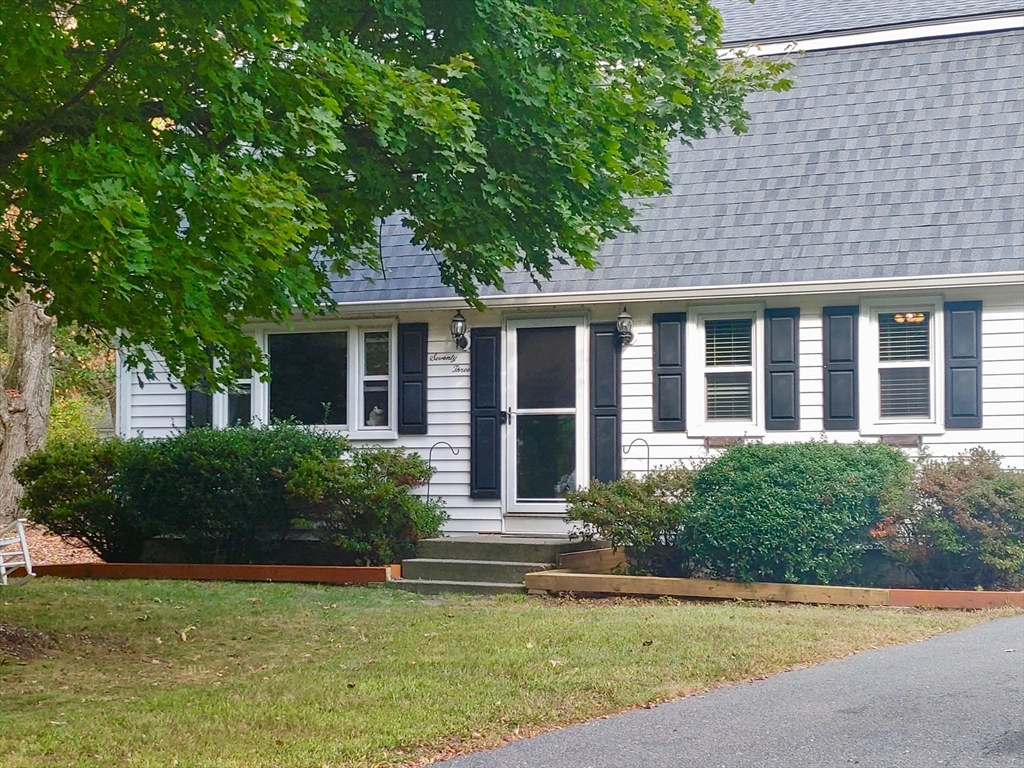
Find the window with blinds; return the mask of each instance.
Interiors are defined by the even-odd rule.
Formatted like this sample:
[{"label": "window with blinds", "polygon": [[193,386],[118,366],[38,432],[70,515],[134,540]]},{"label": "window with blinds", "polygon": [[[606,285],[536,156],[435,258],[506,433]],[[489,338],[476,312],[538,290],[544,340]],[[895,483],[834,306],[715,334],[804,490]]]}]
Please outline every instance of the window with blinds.
[{"label": "window with blinds", "polygon": [[928,418],[932,415],[932,314],[924,310],[878,314],[879,366],[879,394],[880,416],[887,419]]},{"label": "window with blinds", "polygon": [[753,417],[753,350],[752,337],[753,321],[749,319],[709,319],[704,322],[705,338],[705,360],[706,418],[710,421],[750,421]]}]

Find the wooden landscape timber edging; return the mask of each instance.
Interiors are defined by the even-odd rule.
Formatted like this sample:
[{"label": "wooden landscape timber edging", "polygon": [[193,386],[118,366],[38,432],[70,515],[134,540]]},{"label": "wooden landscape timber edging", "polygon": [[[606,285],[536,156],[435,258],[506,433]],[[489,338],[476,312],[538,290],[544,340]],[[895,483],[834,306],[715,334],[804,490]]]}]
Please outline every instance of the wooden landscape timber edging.
[{"label": "wooden landscape timber edging", "polygon": [[339,584],[359,584],[382,583],[400,578],[401,565],[373,567],[339,566],[216,564],[114,563],[80,563],[70,564],[40,565],[35,567],[36,575],[69,578],[104,579],[156,579],[189,580],[257,581]]},{"label": "wooden landscape timber edging", "polygon": [[604,548],[585,550],[560,554],[557,559],[561,568],[576,573],[593,573],[608,574],[612,573],[618,568],[625,569],[627,563],[624,549]]},{"label": "wooden landscape timber edging", "polygon": [[888,606],[968,609],[1012,607],[1024,609],[1024,592],[995,592],[916,590],[766,583],[750,583],[710,580],[585,573],[576,573],[563,570],[550,570],[527,574],[525,580],[529,594],[563,593],[568,592],[577,593],[658,596],[728,600],[741,600],[864,606]]}]

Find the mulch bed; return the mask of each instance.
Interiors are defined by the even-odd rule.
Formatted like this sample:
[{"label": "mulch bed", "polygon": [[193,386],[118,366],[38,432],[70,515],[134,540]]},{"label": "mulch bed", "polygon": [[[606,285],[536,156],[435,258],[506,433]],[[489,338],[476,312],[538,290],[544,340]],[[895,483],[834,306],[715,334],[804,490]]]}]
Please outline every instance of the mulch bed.
[{"label": "mulch bed", "polygon": [[54,535],[41,526],[26,526],[26,534],[30,557],[34,565],[86,563],[102,562],[103,561],[85,546],[64,541],[61,537]]}]

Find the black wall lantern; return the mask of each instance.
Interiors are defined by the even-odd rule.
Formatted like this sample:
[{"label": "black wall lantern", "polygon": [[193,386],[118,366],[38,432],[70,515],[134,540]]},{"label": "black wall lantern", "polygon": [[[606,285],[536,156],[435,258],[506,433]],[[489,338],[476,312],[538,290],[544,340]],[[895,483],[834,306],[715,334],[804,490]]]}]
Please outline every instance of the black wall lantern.
[{"label": "black wall lantern", "polygon": [[450,329],[451,335],[457,347],[462,350],[468,349],[469,344],[469,339],[467,335],[467,320],[459,310],[451,320]]},{"label": "black wall lantern", "polygon": [[625,346],[631,344],[635,339],[635,334],[633,330],[633,319],[624,306],[622,312],[617,316],[616,327],[621,343]]}]

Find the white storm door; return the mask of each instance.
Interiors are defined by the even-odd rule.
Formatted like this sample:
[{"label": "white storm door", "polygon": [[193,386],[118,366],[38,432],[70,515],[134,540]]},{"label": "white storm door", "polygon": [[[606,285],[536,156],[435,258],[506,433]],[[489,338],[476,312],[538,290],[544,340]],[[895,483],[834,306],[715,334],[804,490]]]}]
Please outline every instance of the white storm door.
[{"label": "white storm door", "polygon": [[588,476],[587,427],[586,345],[587,341],[585,322],[582,318],[553,318],[540,320],[512,320],[507,323],[508,396],[509,416],[506,431],[506,511],[512,513],[564,514],[566,493]]}]

